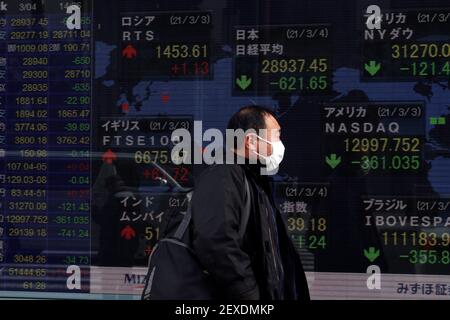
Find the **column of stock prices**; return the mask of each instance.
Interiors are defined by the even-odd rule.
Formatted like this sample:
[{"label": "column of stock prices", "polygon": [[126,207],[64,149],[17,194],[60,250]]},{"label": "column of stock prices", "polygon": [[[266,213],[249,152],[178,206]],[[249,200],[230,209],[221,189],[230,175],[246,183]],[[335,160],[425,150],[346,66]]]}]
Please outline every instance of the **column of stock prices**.
[{"label": "column of stock prices", "polygon": [[[270,108],[277,117],[286,151],[278,173],[270,177],[275,203],[306,271],[312,298],[450,298],[450,6],[447,0],[403,0],[374,2],[367,0],[310,1],[298,0],[273,1],[105,0],[0,0],[0,297],[106,297],[136,299],[141,293],[149,258],[159,240],[171,233],[186,211],[189,193],[208,163],[191,164],[207,155],[216,141],[205,133],[209,128],[224,131],[231,116],[244,105],[261,105]],[[174,147],[186,141],[180,130],[191,135],[189,153]]]},{"label": "column of stock prices", "polygon": [[[90,182],[91,96],[92,48],[91,14],[88,2],[83,3],[81,29],[68,29],[66,8],[70,5],[62,2],[33,2],[10,1],[2,3],[0,19],[0,54],[2,135],[1,140],[1,187],[2,206],[0,214],[0,260],[2,264],[0,280],[0,289],[5,290],[59,291],[75,288],[85,291],[89,289],[90,242]],[[71,283],[67,275],[77,271],[81,276],[81,281]]]}]

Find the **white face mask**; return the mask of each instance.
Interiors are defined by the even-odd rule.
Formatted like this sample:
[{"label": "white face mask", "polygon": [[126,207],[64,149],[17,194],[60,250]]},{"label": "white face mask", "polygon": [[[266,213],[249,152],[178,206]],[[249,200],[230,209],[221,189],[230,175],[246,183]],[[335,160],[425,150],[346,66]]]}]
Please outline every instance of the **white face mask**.
[{"label": "white face mask", "polygon": [[266,174],[271,175],[276,174],[278,171],[279,166],[282,161],[284,156],[285,148],[281,140],[275,142],[271,142],[257,135],[256,136],[267,143],[272,145],[272,154],[269,156],[265,156],[256,152],[254,149],[253,152],[259,156],[261,161],[265,166],[266,172],[267,170]]}]

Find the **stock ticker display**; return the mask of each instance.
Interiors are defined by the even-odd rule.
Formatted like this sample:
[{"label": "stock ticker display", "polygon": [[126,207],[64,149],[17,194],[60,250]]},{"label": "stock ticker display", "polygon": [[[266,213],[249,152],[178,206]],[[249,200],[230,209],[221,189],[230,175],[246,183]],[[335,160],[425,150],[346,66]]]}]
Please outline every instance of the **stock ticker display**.
[{"label": "stock ticker display", "polygon": [[193,148],[203,149],[209,142],[195,136],[194,121],[202,121],[202,129],[214,128],[225,129],[229,117],[242,106],[256,104],[272,107],[278,116],[286,151],[279,173],[273,177],[274,196],[307,273],[312,298],[445,298],[450,296],[450,6],[447,0],[313,1],[291,0],[274,1],[132,0],[2,0],[0,10],[0,297],[27,297],[72,294],[102,298],[109,296],[134,297],[141,292],[148,259],[157,241],[166,234],[169,222],[180,218],[188,205],[185,195],[204,166],[185,164],[181,153],[178,160],[171,157],[172,131],[182,128],[194,133]]}]

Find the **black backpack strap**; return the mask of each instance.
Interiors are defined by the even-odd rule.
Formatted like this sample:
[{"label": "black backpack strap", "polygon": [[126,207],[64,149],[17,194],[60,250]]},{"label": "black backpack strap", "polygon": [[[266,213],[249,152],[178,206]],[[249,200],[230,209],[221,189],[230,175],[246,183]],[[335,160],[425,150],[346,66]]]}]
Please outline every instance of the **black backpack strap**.
[{"label": "black backpack strap", "polygon": [[[239,237],[242,239],[246,231],[246,228],[250,214],[251,204],[251,197],[249,185],[248,180],[244,174],[245,192],[245,196],[246,200],[242,218],[241,220],[239,232]],[[192,192],[187,195],[189,201],[187,211],[184,217],[174,234],[174,238],[181,240],[187,229],[191,220],[192,214],[192,207],[191,209],[192,201]]]},{"label": "black backpack strap", "polygon": [[188,202],[188,206],[187,211],[183,219],[176,230],[174,234],[174,238],[181,240],[187,229],[189,225],[192,215],[192,211],[191,207],[192,201],[192,197],[193,193],[191,192],[187,194]]}]

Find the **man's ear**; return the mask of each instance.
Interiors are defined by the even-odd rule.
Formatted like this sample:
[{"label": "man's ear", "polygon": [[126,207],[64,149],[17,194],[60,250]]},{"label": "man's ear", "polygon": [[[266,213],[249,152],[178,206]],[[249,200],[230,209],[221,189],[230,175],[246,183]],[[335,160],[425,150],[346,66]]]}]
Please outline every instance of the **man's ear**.
[{"label": "man's ear", "polygon": [[253,150],[255,145],[255,136],[250,134],[247,134],[244,139],[245,148],[249,150]]}]

